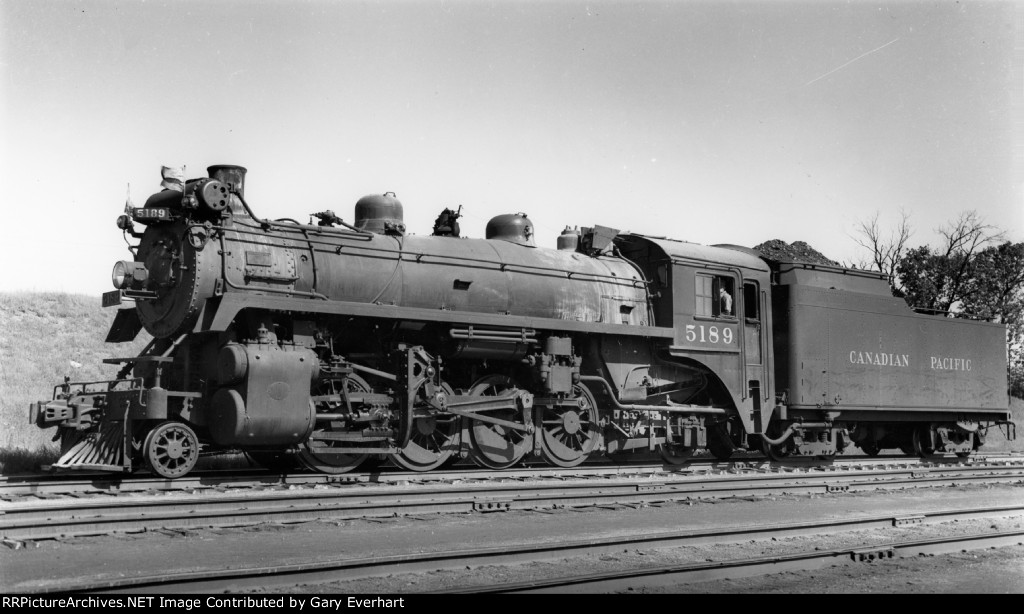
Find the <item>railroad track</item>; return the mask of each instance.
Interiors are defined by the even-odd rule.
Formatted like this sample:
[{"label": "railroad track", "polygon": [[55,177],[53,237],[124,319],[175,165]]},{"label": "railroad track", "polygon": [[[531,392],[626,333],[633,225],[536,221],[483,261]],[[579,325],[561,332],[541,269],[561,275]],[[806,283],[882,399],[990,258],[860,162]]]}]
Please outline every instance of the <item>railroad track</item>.
[{"label": "railroad track", "polygon": [[[462,569],[468,566],[517,564],[619,552],[635,549],[661,549],[786,537],[816,535],[861,530],[879,530],[915,524],[931,524],[970,519],[1010,518],[1024,516],[1024,505],[932,511],[903,517],[883,515],[702,530],[678,531],[529,544],[510,547],[451,550],[278,565],[207,569],[178,573],[115,578],[80,579],[19,589],[18,593],[77,592],[119,592],[176,593],[231,592],[309,584],[340,582],[393,574]],[[610,590],[634,584],[674,583],[809,568],[844,561],[878,560],[922,553],[932,553],[1024,543],[1024,530],[982,533],[934,540],[896,542],[864,548],[843,548],[827,551],[801,552],[771,557],[636,569],[618,569],[613,572],[554,578],[517,584],[481,585],[447,589],[443,592],[521,592],[525,591]]]},{"label": "railroad track", "polygon": [[28,541],[125,532],[253,525],[443,513],[490,512],[596,506],[636,506],[654,502],[793,494],[818,494],[970,484],[1017,483],[1024,481],[1024,465],[1017,463],[979,465],[912,465],[881,469],[855,465],[842,469],[796,471],[734,470],[730,472],[673,472],[638,469],[630,473],[620,468],[556,474],[544,470],[542,476],[501,472],[499,480],[492,477],[457,478],[453,472],[447,481],[425,482],[279,484],[259,489],[204,489],[193,492],[149,493],[25,499],[0,505],[0,536],[5,544],[15,548]]},{"label": "railroad track", "polygon": [[982,454],[965,461],[954,457],[926,459],[904,456],[840,457],[825,465],[809,460],[795,459],[782,465],[754,455],[725,462],[709,458],[695,460],[682,466],[670,466],[649,459],[623,463],[594,462],[570,469],[553,468],[546,465],[524,467],[495,471],[464,465],[451,469],[423,473],[406,471],[389,467],[373,472],[356,472],[338,475],[302,473],[284,473],[252,468],[198,471],[185,478],[169,480],[146,474],[72,473],[0,476],[0,501],[13,501],[26,496],[82,495],[92,493],[131,493],[189,491],[345,484],[449,483],[455,481],[504,479],[573,479],[586,476],[643,475],[755,472],[805,472],[884,469],[910,469],[958,466],[978,467],[1024,465],[1024,454]]}]

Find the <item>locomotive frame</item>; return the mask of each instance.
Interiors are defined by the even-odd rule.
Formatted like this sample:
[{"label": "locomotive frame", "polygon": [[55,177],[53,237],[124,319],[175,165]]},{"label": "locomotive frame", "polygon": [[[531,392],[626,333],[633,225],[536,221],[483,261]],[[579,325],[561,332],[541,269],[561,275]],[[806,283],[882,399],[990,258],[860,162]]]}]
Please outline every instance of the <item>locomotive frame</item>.
[{"label": "locomotive frame", "polygon": [[117,220],[125,234],[139,240],[131,260],[115,265],[115,291],[104,294],[104,306],[135,304],[119,309],[106,341],[132,341],[144,327],[154,339],[139,356],[106,360],[124,366],[114,381],[63,383],[51,399],[31,405],[30,419],[42,428],[56,427],[63,454],[53,468],[131,471],[142,465],[168,479],[188,474],[203,450],[244,450],[261,463],[278,468],[296,461],[317,472],[340,473],[390,460],[403,468],[426,472],[467,456],[480,466],[501,470],[531,457],[569,468],[600,452],[615,459],[635,451],[659,451],[667,463],[684,463],[702,448],[726,459],[737,449],[760,449],[778,460],[792,455],[828,459],[852,444],[873,455],[884,447],[899,447],[909,454],[971,454],[993,425],[1004,425],[1011,438],[1006,380],[1005,331],[1000,325],[918,315],[890,295],[883,276],[865,271],[766,259],[739,246],[706,246],[597,227],[563,233],[557,251],[533,245],[532,224],[524,213],[493,218],[484,239],[461,239],[453,210],[429,237],[406,234],[400,202],[390,193],[359,200],[353,226],[329,212],[316,213],[319,225],[259,219],[244,200],[244,167],[210,166],[209,175],[159,193]]}]

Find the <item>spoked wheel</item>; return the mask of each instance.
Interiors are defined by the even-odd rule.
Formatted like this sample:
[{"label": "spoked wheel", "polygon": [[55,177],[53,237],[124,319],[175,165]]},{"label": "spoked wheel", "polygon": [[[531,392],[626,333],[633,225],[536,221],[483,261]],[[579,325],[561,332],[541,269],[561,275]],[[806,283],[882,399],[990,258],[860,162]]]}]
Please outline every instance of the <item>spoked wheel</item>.
[{"label": "spoked wheel", "polygon": [[[532,440],[525,432],[494,424],[480,421],[471,421],[469,427],[469,457],[479,466],[492,469],[502,469],[510,467],[521,461],[532,445]],[[470,395],[497,396],[511,395],[518,387],[512,378],[502,375],[489,375],[478,380],[470,389]],[[521,409],[489,412],[488,415],[504,420],[518,422],[522,420]]]},{"label": "spoked wheel", "polygon": [[143,446],[143,457],[148,468],[154,473],[164,478],[173,479],[186,475],[195,465],[199,456],[199,441],[193,430],[182,422],[166,421],[158,425],[147,434]]},{"label": "spoked wheel", "polygon": [[[439,467],[449,460],[452,455],[459,447],[460,419],[450,415],[441,417],[433,416],[416,417],[413,422],[412,435],[409,442],[400,453],[392,455],[391,460],[400,467],[413,471],[429,471]],[[425,397],[425,387],[421,386],[417,393],[418,404],[426,400],[419,397]],[[443,383],[441,388],[445,394],[452,396],[453,388]]]},{"label": "spoked wheel", "polygon": [[582,384],[574,385],[573,391],[579,405],[575,407],[560,406],[555,408],[543,408],[541,416],[542,427],[541,434],[542,454],[546,461],[559,467],[574,467],[585,461],[596,445],[600,431],[596,404],[590,391]]},{"label": "spoked wheel", "polygon": [[[662,458],[666,464],[676,466],[683,465],[693,457],[696,452],[697,448],[684,446],[680,444],[667,442],[659,445],[659,451]],[[673,422],[677,422],[682,423],[684,419],[680,416],[676,415],[669,418],[669,430],[673,427]],[[671,434],[666,433],[666,439]]]},{"label": "spoked wheel", "polygon": [[[321,440],[313,439],[317,434],[332,431],[330,423],[323,423],[324,427],[317,427],[308,439],[300,445],[297,457],[301,464],[314,471],[331,474],[341,474],[354,470],[370,456],[365,453],[345,453],[345,444],[339,441]],[[318,389],[318,394],[336,394],[341,395],[343,390],[350,393],[363,393],[372,391],[369,384],[358,375],[350,375],[340,380],[328,380]],[[333,413],[344,408],[344,403],[325,403],[325,411]]]}]

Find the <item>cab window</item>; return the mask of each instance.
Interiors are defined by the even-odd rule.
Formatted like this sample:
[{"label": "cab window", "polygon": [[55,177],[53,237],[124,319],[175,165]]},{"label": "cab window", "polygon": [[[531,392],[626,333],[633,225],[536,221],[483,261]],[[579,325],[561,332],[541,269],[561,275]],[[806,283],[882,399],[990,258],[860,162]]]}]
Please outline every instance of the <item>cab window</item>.
[{"label": "cab window", "polygon": [[744,284],[744,314],[747,319],[755,320],[759,320],[759,311],[758,288],[756,283],[750,282]]},{"label": "cab window", "polygon": [[716,317],[735,317],[735,301],[734,282],[732,277],[701,274],[697,274],[695,288],[695,311],[696,315]]}]

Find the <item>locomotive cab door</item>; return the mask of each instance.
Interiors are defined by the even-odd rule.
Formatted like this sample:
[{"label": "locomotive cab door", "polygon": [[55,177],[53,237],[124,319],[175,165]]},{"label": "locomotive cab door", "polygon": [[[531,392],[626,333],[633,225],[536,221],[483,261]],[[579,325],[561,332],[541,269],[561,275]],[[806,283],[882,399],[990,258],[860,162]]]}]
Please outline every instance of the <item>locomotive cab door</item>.
[{"label": "locomotive cab door", "polygon": [[743,285],[743,295],[742,310],[744,334],[745,357],[748,392],[753,404],[752,409],[755,415],[762,409],[762,401],[766,399],[768,379],[766,371],[764,336],[762,321],[765,306],[763,293],[759,290],[759,285],[756,281],[746,280]]}]

